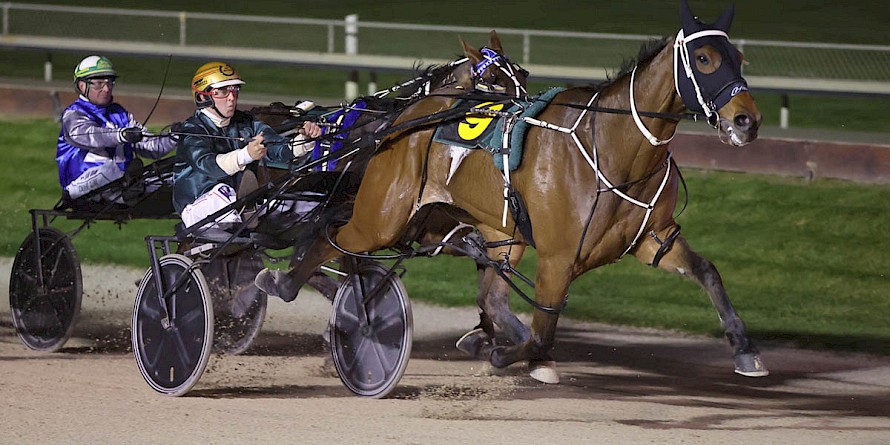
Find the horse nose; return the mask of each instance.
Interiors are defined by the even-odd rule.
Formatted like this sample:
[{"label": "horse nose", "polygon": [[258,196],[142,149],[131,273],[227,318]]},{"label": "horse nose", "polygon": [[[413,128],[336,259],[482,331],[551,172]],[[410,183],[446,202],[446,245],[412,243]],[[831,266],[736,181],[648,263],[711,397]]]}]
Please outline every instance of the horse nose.
[{"label": "horse nose", "polygon": [[748,132],[752,134],[756,134],[761,122],[761,120],[752,116],[751,114],[747,113],[741,113],[736,115],[734,119],[734,123],[737,128],[744,131]]}]

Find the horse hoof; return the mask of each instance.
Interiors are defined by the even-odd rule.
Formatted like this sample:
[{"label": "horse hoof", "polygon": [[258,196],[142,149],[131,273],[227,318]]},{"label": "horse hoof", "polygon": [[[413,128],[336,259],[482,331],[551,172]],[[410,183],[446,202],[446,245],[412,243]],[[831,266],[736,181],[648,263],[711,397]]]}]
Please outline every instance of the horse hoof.
[{"label": "horse hoof", "polygon": [[745,353],[734,356],[735,369],[735,373],[749,377],[762,377],[767,376],[769,372],[764,365],[762,360],[759,355],[752,353]]},{"label": "horse hoof", "polygon": [[512,362],[507,361],[503,356],[503,352],[507,349],[505,347],[501,346],[492,349],[489,359],[489,362],[496,368],[504,368],[510,365]]},{"label": "horse hoof", "polygon": [[546,384],[558,384],[560,380],[559,376],[556,370],[556,366],[555,361],[538,361],[538,362],[529,362],[529,374],[533,379]]},{"label": "horse hoof", "polygon": [[485,343],[489,341],[489,337],[480,327],[464,334],[456,343],[456,348],[462,352],[472,357],[477,358],[481,357],[481,352]]}]

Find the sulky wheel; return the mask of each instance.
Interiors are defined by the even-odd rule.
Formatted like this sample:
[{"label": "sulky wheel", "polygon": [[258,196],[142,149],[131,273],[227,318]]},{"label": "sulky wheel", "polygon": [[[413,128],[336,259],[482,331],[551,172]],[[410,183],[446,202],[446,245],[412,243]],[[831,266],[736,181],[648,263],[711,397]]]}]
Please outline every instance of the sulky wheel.
[{"label": "sulky wheel", "polygon": [[190,258],[176,254],[162,256],[159,262],[162,285],[165,290],[174,286],[167,299],[162,302],[163,294],[159,290],[153,271],[150,267],[138,288],[132,319],[132,345],[138,367],[146,381],[155,391],[166,395],[179,396],[188,392],[203,374],[211,352],[213,340],[213,308],[207,284],[201,271],[193,267]]},{"label": "sulky wheel", "polygon": [[[82,295],[82,276],[78,257],[70,240],[63,232],[47,226],[30,234],[19,248],[11,270],[9,297],[11,314],[17,334],[24,345],[35,351],[53,352],[62,347],[70,337],[81,307]],[[40,255],[38,268],[38,249]]]},{"label": "sulky wheel", "polygon": [[359,396],[375,398],[385,397],[397,384],[405,371],[412,347],[413,320],[410,304],[404,286],[396,273],[389,274],[389,270],[379,263],[364,262],[359,265],[359,273],[348,275],[339,288],[334,301],[331,322],[331,347],[334,364],[342,381],[347,388]]},{"label": "sulky wheel", "polygon": [[255,276],[264,266],[261,257],[254,251],[244,250],[235,255],[217,258],[201,268],[210,287],[215,315],[213,351],[228,354],[239,354],[247,350],[258,334],[264,322],[267,305],[267,295],[258,289],[254,283]]}]

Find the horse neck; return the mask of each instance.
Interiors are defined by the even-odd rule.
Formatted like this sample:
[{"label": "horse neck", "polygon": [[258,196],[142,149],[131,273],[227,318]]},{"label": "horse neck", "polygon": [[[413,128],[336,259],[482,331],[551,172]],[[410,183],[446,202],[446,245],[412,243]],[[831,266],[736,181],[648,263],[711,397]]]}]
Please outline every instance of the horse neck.
[{"label": "horse neck", "polygon": [[[606,92],[600,105],[630,110],[630,88],[633,88],[635,108],[639,112],[648,112],[668,114],[680,114],[685,108],[674,86],[672,44],[668,43],[654,58],[644,65],[638,66],[635,73],[626,75],[622,81]],[[611,119],[599,117],[602,121],[598,127],[603,128],[613,127],[609,120],[620,121],[626,136],[624,140],[626,150],[622,150],[631,164],[630,177],[639,177],[650,172],[665,160],[668,145],[653,145],[634,122],[633,117],[612,115]],[[655,118],[639,116],[648,131],[659,140],[669,140],[674,134],[679,123],[675,120],[661,117]],[[609,100],[610,95],[615,99]]]},{"label": "horse neck", "polygon": [[[634,78],[634,97],[637,110],[676,115],[682,112],[685,107],[675,88],[673,69],[673,44],[669,42],[648,64],[637,68]],[[671,138],[676,130],[678,122],[672,119],[662,118],[641,118],[648,130],[659,140],[667,140]]]}]

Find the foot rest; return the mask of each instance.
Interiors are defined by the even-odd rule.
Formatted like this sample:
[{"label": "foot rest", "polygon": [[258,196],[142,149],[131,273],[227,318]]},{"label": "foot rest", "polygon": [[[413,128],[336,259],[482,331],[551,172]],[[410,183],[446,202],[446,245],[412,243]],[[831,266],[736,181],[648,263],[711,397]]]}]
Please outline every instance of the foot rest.
[{"label": "foot rest", "polygon": [[181,240],[191,238],[194,243],[223,243],[230,242],[230,244],[247,244],[252,242],[249,237],[249,233],[241,236],[234,237],[234,233],[218,228],[209,228],[198,230],[194,233],[186,235],[184,226],[181,223],[176,225],[176,237]]},{"label": "foot rest", "polygon": [[233,233],[217,228],[210,228],[208,229],[201,230],[193,234],[195,241],[200,242],[224,243],[228,241],[232,244],[243,244],[251,242],[250,238],[242,236],[235,237]]}]

